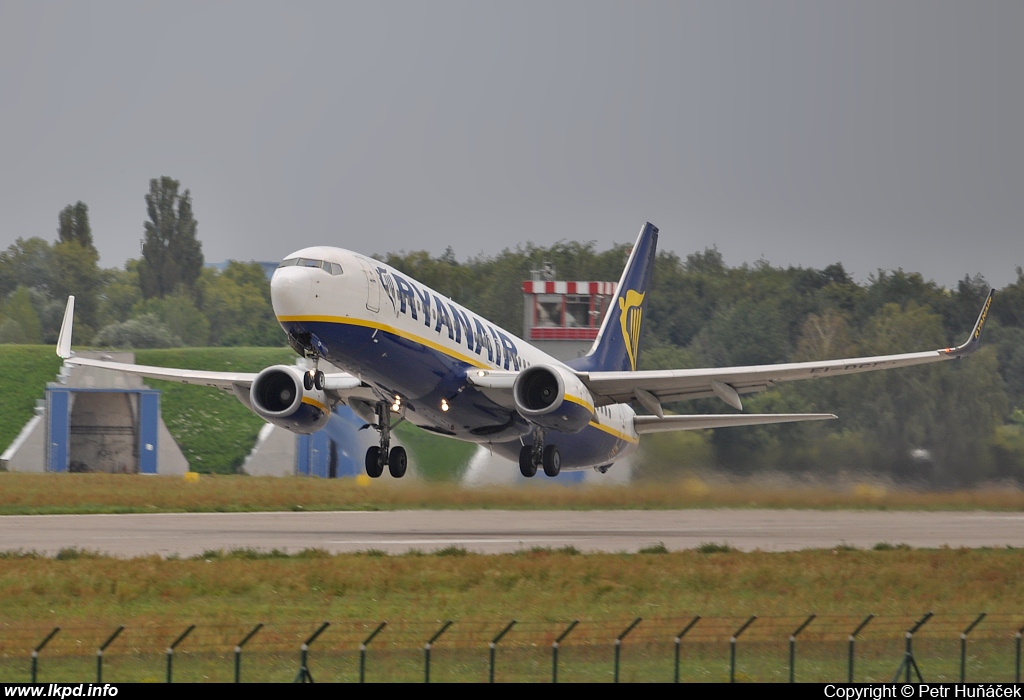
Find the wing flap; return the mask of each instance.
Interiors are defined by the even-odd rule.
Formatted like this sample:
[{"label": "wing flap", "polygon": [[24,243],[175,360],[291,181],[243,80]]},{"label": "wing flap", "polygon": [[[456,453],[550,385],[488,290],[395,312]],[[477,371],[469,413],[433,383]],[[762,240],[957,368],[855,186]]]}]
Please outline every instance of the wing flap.
[{"label": "wing flap", "polygon": [[643,390],[663,403],[674,401],[726,395],[732,399],[730,389],[738,394],[762,391],[777,383],[898,368],[944,361],[964,357],[977,350],[985,321],[995,290],[991,290],[968,339],[961,346],[920,352],[833,360],[736,367],[645,371],[583,372],[577,373],[600,405],[636,400],[636,390]]},{"label": "wing flap", "polygon": [[651,433],[756,425],[837,419],[835,414],[726,414],[724,415],[676,415],[659,418],[655,416],[635,416],[634,421],[635,432],[640,435]]}]

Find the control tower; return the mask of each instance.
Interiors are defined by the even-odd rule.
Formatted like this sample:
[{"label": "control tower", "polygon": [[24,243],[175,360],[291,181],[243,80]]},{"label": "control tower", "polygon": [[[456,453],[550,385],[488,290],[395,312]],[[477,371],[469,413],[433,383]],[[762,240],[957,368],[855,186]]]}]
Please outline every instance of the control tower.
[{"label": "control tower", "polygon": [[557,359],[566,361],[586,354],[596,338],[605,314],[613,300],[617,286],[615,282],[581,281],[557,281],[553,266],[546,262],[542,270],[532,271],[531,279],[523,282],[524,304],[523,338]]}]

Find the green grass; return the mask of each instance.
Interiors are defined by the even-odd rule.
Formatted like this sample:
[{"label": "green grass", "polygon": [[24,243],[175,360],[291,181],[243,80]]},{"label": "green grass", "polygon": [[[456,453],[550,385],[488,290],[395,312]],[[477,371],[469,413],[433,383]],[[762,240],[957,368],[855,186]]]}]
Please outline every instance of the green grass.
[{"label": "green grass", "polygon": [[[1000,489],[934,493],[893,490],[864,496],[857,484],[805,485],[797,489],[788,484],[774,485],[754,479],[736,482],[708,480],[700,489],[693,488],[693,477],[673,482],[608,485],[565,485],[536,482],[478,488],[418,480],[321,479],[300,477],[256,478],[240,475],[203,475],[194,484],[179,478],[116,474],[48,474],[0,473],[0,515],[90,513],[216,512],[430,509],[504,509],[523,510],[548,509],[618,509],[761,508],[955,510],[1024,510],[1024,493],[1018,490]],[[729,550],[720,543],[710,542],[704,545],[708,552]],[[878,543],[878,549],[900,549],[898,544]]]},{"label": "green grass", "polygon": [[[149,386],[162,391],[161,408],[163,419],[188,461],[192,470],[205,473],[234,473],[251,450],[264,422],[231,395],[210,388],[156,380],[145,380]],[[182,349],[142,350],[136,351],[136,361],[141,364],[192,369],[223,371],[257,372],[270,365],[294,363],[295,353],[288,348],[188,348]]]},{"label": "green grass", "polygon": [[448,619],[455,622],[432,649],[432,681],[486,681],[488,642],[513,618],[517,623],[498,648],[498,680],[547,681],[551,672],[551,643],[575,618],[581,621],[560,648],[560,681],[611,681],[614,641],[636,617],[644,618],[622,644],[621,680],[672,681],[673,638],[698,614],[703,617],[684,639],[681,656],[683,680],[728,680],[729,638],[753,614],[759,617],[738,639],[737,679],[780,682],[788,679],[788,636],[813,612],[819,616],[798,636],[797,680],[834,681],[846,678],[847,636],[869,612],[877,615],[857,639],[857,680],[890,680],[903,654],[903,632],[928,609],[936,613],[915,639],[916,658],[928,682],[959,678],[959,635],[983,609],[990,613],[969,638],[968,680],[1012,681],[1014,633],[1021,623],[1018,551],[970,550],[807,551],[794,553],[688,552],[608,555],[542,550],[487,556],[458,551],[392,556],[370,553],[331,556],[315,549],[292,557],[270,552],[209,552],[198,558],[167,560],[154,557],[120,560],[79,552],[54,560],[18,552],[0,558],[0,681],[27,680],[29,651],[56,625],[63,629],[40,656],[41,681],[83,681],[95,677],[95,648],[121,623],[127,629],[106,655],[105,680],[164,680],[164,648],[190,624],[198,625],[175,655],[175,680],[231,680],[233,645],[259,622],[266,624],[242,655],[245,680],[291,681],[297,668],[299,645],[326,620],[332,624],[311,648],[311,668],[317,681],[351,681],[357,678],[359,643],[383,620],[389,624],[368,649],[369,680],[422,681],[424,644]]},{"label": "green grass", "polygon": [[[202,473],[232,474],[236,472],[254,445],[264,422],[231,395],[208,387],[192,386],[174,382],[146,379],[146,385],[162,391],[161,404],[162,417],[193,470]],[[55,380],[61,361],[50,346],[0,345],[0,451],[6,448],[32,416],[36,400],[44,397],[46,383]],[[296,356],[289,348],[183,348],[136,351],[136,362],[155,366],[222,371],[256,372],[275,364],[293,364]],[[398,438],[410,451],[421,477],[433,481],[448,481],[461,477],[476,445],[432,435],[407,424],[400,424],[396,431]]]},{"label": "green grass", "polygon": [[475,444],[432,434],[403,421],[394,431],[402,445],[406,447],[416,465],[416,472],[419,477],[431,482],[445,482],[456,481],[462,478],[470,460],[477,448]]},{"label": "green grass", "polygon": [[44,398],[46,382],[53,382],[62,362],[55,354],[53,346],[0,345],[0,452],[6,449],[33,415],[36,400]]},{"label": "green grass", "polygon": [[[488,642],[508,621],[472,622],[456,622],[431,648],[431,682],[486,682],[488,678]],[[367,682],[424,682],[424,642],[440,627],[440,623],[398,624],[391,624],[368,646],[365,669]],[[186,628],[182,624],[141,630],[130,627],[105,652],[103,680],[107,682],[164,682],[166,674],[164,647]],[[233,647],[252,627],[238,624],[212,628],[199,626],[174,652],[173,682],[232,682],[234,667]],[[495,673],[496,682],[550,682],[552,673],[551,639],[567,624],[522,621],[497,645]],[[313,620],[303,624],[265,626],[245,647],[241,661],[242,682],[292,682],[298,668],[299,646],[321,623]],[[582,623],[559,648],[558,682],[612,682],[614,665],[613,638],[631,621],[625,619],[601,625]],[[39,656],[39,682],[95,681],[95,649],[115,628],[65,627]],[[307,662],[316,682],[358,682],[360,642],[377,626],[373,622],[336,621],[311,645]],[[623,641],[620,658],[620,682],[673,682],[673,637],[684,620],[644,620],[659,627],[660,638],[643,637],[644,623]],[[805,631],[796,647],[796,682],[834,682],[847,680],[847,641],[838,631],[828,638]],[[737,682],[787,682],[789,676],[787,630],[779,626],[772,640],[757,641],[741,638],[737,646],[735,677]],[[729,678],[728,631],[720,628],[718,637],[696,635],[680,644],[680,677],[683,682],[727,682]],[[1005,629],[973,634],[967,662],[968,682],[1012,682],[1014,678],[1013,638]],[[855,647],[855,681],[891,682],[904,652],[900,630],[891,629],[889,639],[867,633]],[[921,638],[915,645],[917,662],[927,683],[959,681],[959,645],[956,631],[948,630],[949,638]],[[29,655],[21,648],[0,660],[0,683],[29,680]],[[21,647],[31,649],[42,637],[31,637],[29,630],[18,630]],[[45,635],[48,630],[30,630]]]},{"label": "green grass", "polygon": [[[180,383],[146,380],[149,386],[163,391],[161,406],[163,418],[194,470],[204,472],[233,473],[251,449],[263,422],[234,397],[207,387],[186,386]],[[44,398],[46,382],[54,382],[61,363],[52,346],[0,345],[0,451],[6,448],[32,416],[36,400]],[[293,364],[295,353],[287,348],[190,348],[136,351],[136,361],[142,364],[198,369],[253,372],[273,364]]]}]

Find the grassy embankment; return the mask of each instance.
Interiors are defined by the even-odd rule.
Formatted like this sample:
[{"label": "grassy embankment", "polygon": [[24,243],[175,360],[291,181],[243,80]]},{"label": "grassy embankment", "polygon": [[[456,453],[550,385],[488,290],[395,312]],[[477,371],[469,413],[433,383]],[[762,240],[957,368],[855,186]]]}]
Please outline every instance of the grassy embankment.
[{"label": "grassy embankment", "polygon": [[[164,420],[194,472],[232,474],[240,466],[255,443],[263,421],[242,405],[235,397],[211,388],[157,380],[146,380],[146,384],[162,391],[161,409]],[[32,415],[36,400],[43,398],[46,383],[54,380],[61,363],[50,346],[26,346],[0,345],[0,452],[7,447]],[[185,348],[136,351],[136,361],[141,364],[221,371],[255,372],[274,364],[294,364],[295,353],[287,348]],[[421,476],[434,480],[456,478],[474,450],[475,446],[431,435],[408,425],[399,425],[397,431],[398,438],[410,449]]]},{"label": "grassy embankment", "polygon": [[254,478],[245,476],[203,475],[195,484],[176,478],[96,474],[34,474],[0,473],[0,515],[83,513],[210,512],[313,510],[381,510],[430,508],[445,509],[669,509],[735,507],[841,509],[1024,510],[1024,494],[1015,488],[935,493],[909,491],[862,484],[834,485],[801,485],[783,481],[746,480],[733,482],[691,477],[672,482],[641,482],[627,485],[593,486],[587,485],[561,486],[540,481],[510,486],[475,488],[405,479],[401,482],[346,479],[329,480],[302,478]]},{"label": "grassy embankment", "polygon": [[44,397],[46,383],[54,381],[62,362],[55,354],[52,347],[40,346],[0,345],[0,452],[4,451],[16,437],[27,421],[32,417],[36,401]]},{"label": "grassy embankment", "polygon": [[486,680],[487,642],[512,618],[521,621],[500,647],[499,679],[544,680],[550,677],[550,643],[574,618],[582,621],[562,649],[562,680],[609,680],[612,671],[612,640],[637,616],[645,618],[623,646],[624,680],[671,680],[674,636],[697,614],[704,616],[683,644],[684,679],[725,681],[728,671],[728,637],[753,613],[760,618],[740,639],[738,659],[741,679],[785,680],[788,636],[812,611],[820,617],[800,635],[798,679],[844,680],[847,636],[869,612],[878,615],[858,640],[858,678],[890,679],[902,654],[902,632],[927,609],[937,612],[914,645],[927,680],[955,679],[959,669],[959,634],[981,610],[990,614],[971,636],[971,678],[988,680],[1013,679],[1013,634],[1022,622],[1020,552],[1009,550],[810,551],[774,554],[703,551],[582,556],[571,551],[533,551],[497,556],[472,555],[456,549],[430,555],[385,556],[372,553],[330,556],[316,551],[293,557],[209,554],[192,560],[116,559],[71,554],[58,561],[10,555],[0,561],[0,681],[25,677],[29,650],[55,625],[63,628],[42,656],[43,680],[87,680],[94,674],[94,650],[118,624],[128,629],[107,654],[105,679],[162,679],[164,647],[190,623],[199,625],[174,662],[179,679],[230,679],[232,646],[259,621],[267,624],[247,650],[246,678],[285,681],[295,673],[298,645],[325,620],[333,624],[313,647],[313,670],[318,680],[353,680],[357,671],[357,645],[380,620],[391,624],[371,647],[369,678],[422,679],[422,643],[448,619],[456,622],[435,647],[435,680]]},{"label": "grassy embankment", "polygon": [[[147,380],[147,385],[163,390],[162,416],[195,470],[230,473],[242,462],[255,441],[263,422],[243,406],[236,398],[209,388]],[[46,383],[54,381],[61,364],[51,346],[0,345],[0,452],[7,447],[32,415],[36,400],[43,399]],[[192,348],[188,349],[138,350],[135,357],[140,364],[231,371],[256,371],[272,364],[293,362],[294,352],[284,348]]]}]

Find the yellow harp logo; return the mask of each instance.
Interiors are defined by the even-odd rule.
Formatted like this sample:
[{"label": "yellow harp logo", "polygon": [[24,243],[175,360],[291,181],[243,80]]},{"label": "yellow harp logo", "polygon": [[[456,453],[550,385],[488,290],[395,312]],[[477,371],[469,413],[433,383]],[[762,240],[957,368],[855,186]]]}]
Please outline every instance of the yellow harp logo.
[{"label": "yellow harp logo", "polygon": [[635,371],[637,361],[642,312],[642,304],[646,295],[629,289],[623,297],[619,297],[620,321],[623,337],[632,370]]}]

